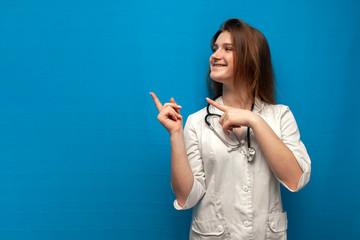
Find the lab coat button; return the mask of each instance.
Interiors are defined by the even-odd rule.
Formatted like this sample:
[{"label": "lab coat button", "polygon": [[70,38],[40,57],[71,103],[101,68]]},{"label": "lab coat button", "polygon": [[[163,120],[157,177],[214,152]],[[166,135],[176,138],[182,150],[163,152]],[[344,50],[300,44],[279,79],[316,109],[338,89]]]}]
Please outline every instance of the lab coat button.
[{"label": "lab coat button", "polygon": [[220,224],[218,227],[218,231],[220,232],[223,231],[223,228]]},{"label": "lab coat button", "polygon": [[244,221],[244,225],[245,227],[249,227],[250,226],[250,222],[248,221]]},{"label": "lab coat button", "polygon": [[245,140],[241,140],[241,144],[244,145],[245,144]]},{"label": "lab coat button", "polygon": [[249,190],[250,189],[246,186],[244,186],[243,189],[244,192],[248,192]]},{"label": "lab coat button", "polygon": [[271,224],[271,228],[275,228],[275,223],[273,221]]}]

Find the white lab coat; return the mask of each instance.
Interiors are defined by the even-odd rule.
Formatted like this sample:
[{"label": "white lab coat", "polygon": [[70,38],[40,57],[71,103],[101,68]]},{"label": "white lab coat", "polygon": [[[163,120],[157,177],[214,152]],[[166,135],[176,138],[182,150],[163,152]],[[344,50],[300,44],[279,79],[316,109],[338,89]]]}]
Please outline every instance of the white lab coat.
[{"label": "white lab coat", "polygon": [[[225,239],[248,240],[253,239],[257,240],[264,239],[286,239],[287,217],[282,206],[279,180],[275,177],[270,169],[253,133],[250,134],[251,144],[256,150],[256,156],[250,163],[240,149],[228,152],[228,148],[213,132],[206,124],[204,120],[207,113],[206,107],[188,117],[184,130],[186,148],[189,162],[194,175],[194,182],[190,193],[184,206],[180,206],[175,199],[174,206],[177,210],[188,209],[194,207],[190,233],[190,240],[203,239]],[[253,111],[259,114],[269,125],[277,135],[289,148],[293,153],[303,171],[296,191],[300,190],[310,180],[311,162],[304,145],[301,141],[297,125],[292,113],[287,106],[265,104],[257,99]],[[210,106],[210,113],[223,114],[220,110]],[[247,143],[242,148],[247,152]],[[222,103],[221,97],[215,101]],[[291,191],[286,185],[282,184]]]}]

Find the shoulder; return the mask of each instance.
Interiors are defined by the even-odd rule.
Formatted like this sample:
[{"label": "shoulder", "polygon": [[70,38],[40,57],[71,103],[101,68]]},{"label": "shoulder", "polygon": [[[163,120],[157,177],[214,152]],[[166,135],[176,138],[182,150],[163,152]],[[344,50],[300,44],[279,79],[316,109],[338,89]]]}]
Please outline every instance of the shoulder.
[{"label": "shoulder", "polygon": [[290,112],[290,110],[288,106],[283,104],[270,104],[263,102],[259,102],[259,114],[268,117],[277,118],[281,118],[286,112]]},{"label": "shoulder", "polygon": [[285,123],[288,122],[296,123],[293,115],[288,106],[283,104],[270,104],[262,102],[261,103],[259,109],[260,107],[260,109],[258,113],[269,125],[278,135],[281,133]]},{"label": "shoulder", "polygon": [[197,140],[202,137],[202,130],[204,126],[205,118],[207,112],[206,107],[188,116],[184,129],[184,134],[186,142],[187,143],[192,141]]},{"label": "shoulder", "polygon": [[202,122],[203,122],[205,117],[207,113],[206,107],[204,107],[204,108],[194,113],[189,115],[186,121],[186,124],[192,124],[190,125],[200,126]]}]

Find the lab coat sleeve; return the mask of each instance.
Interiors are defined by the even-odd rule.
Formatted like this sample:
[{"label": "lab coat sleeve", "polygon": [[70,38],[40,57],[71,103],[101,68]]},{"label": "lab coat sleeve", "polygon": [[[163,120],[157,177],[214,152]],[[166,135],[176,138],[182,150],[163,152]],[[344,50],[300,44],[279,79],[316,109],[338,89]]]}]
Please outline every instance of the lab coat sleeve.
[{"label": "lab coat sleeve", "polygon": [[290,189],[287,185],[280,181],[287,189],[293,192],[297,192],[302,188],[308,183],[310,179],[311,167],[311,161],[304,145],[300,139],[300,133],[295,119],[288,106],[284,106],[282,110],[280,122],[281,126],[281,139],[292,152],[296,159],[303,172],[301,176],[296,189],[294,190]]},{"label": "lab coat sleeve", "polygon": [[184,136],[186,149],[189,163],[192,170],[194,176],[194,180],[193,185],[185,204],[181,207],[176,199],[174,202],[175,209],[179,210],[183,210],[191,208],[195,206],[205,193],[205,175],[204,170],[203,163],[200,152],[200,147],[197,133],[194,126],[195,124],[191,114],[187,120],[184,130]]}]

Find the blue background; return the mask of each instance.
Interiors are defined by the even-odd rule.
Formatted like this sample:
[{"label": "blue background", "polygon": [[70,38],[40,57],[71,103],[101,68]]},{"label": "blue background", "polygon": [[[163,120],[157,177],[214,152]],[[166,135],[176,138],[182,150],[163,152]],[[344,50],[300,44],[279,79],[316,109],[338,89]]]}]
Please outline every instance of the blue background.
[{"label": "blue background", "polygon": [[312,160],[312,174],[310,183],[298,193],[283,192],[283,202],[289,218],[288,239],[360,239],[359,121],[360,51],[359,2],[347,0],[327,1],[215,1],[211,0],[151,1],[68,0],[58,1],[32,0],[0,0],[0,239],[187,239],[192,211],[175,211],[172,205],[174,198],[170,185],[170,147],[168,134],[156,120],[157,111],[148,92],[153,90],[163,102],[172,97],[183,106],[182,115],[186,117],[206,105],[207,90],[205,80],[210,52],[209,41],[222,22],[231,17],[239,18],[261,30],[267,37],[271,47],[277,82],[277,101],[290,106],[297,120],[302,136]]}]

